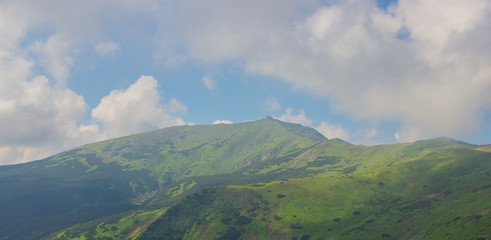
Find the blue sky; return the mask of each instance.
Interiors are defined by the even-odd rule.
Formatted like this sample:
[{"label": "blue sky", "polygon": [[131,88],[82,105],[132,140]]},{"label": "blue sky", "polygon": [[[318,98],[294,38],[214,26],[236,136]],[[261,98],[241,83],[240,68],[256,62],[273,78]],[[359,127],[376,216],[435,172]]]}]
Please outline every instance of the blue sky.
[{"label": "blue sky", "polygon": [[476,144],[491,144],[491,46],[491,2],[484,0],[456,1],[391,0],[307,1],[161,1],[153,0],[131,1],[22,1],[0,0],[0,132],[0,165],[36,160],[82,144],[172,126],[190,124],[236,123],[263,118],[268,115],[284,121],[294,122],[314,128],[329,138],[341,138],[352,143],[368,145],[403,142],[446,136]]}]

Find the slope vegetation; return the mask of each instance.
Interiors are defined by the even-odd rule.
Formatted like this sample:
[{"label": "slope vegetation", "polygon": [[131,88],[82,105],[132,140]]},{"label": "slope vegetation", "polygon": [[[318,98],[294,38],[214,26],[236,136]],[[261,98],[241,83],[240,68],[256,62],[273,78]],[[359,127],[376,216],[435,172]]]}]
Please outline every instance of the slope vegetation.
[{"label": "slope vegetation", "polygon": [[[2,192],[0,196],[0,239],[38,239],[50,233],[76,224],[138,208],[156,200],[172,200],[184,193],[203,187],[223,184],[224,179],[212,177],[218,175],[229,174],[257,162],[266,162],[316,144],[326,139],[314,130],[294,124],[285,123],[270,119],[231,125],[191,126],[174,127],[82,146],[43,160],[15,166],[0,167],[0,188]],[[206,178],[198,182],[197,177]]]},{"label": "slope vegetation", "polygon": [[[491,154],[470,149],[471,145],[455,142],[447,144],[448,139],[435,139],[411,144],[374,147],[353,146],[336,150],[338,156],[322,157],[309,163],[312,169],[324,169],[308,177],[293,178],[243,186],[228,186],[203,190],[187,197],[172,207],[146,230],[138,239],[488,239],[491,232]],[[321,154],[332,153],[333,148],[326,148]],[[341,150],[346,150],[354,155],[349,157]]]},{"label": "slope vegetation", "polygon": [[238,124],[224,125],[174,127],[82,146],[46,159],[26,164],[0,167],[0,239],[255,239],[487,239],[491,237],[491,154],[489,146],[477,146],[447,138],[438,138],[411,143],[373,146],[369,147],[351,144],[338,139],[327,140],[313,129],[271,119]]}]

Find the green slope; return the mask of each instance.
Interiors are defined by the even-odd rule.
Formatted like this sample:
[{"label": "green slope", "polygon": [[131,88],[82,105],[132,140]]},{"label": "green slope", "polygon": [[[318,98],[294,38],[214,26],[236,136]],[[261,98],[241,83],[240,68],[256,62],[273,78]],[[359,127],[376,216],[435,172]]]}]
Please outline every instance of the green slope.
[{"label": "green slope", "polygon": [[[221,179],[212,176],[229,174],[255,163],[268,161],[296,152],[325,140],[325,138],[313,129],[269,119],[232,125],[190,126],[174,127],[87,145],[64,152],[44,160],[15,166],[0,167],[0,227],[0,239],[38,239],[50,233],[72,225],[137,208],[152,201],[169,200],[169,205],[182,194],[203,187],[225,184],[226,178]],[[205,180],[197,182],[199,176]]]},{"label": "green slope", "polygon": [[0,239],[242,239],[487,239],[491,234],[491,150],[490,145],[477,146],[447,138],[439,138],[403,144],[382,145],[370,147],[351,144],[338,139],[327,140],[313,129],[271,119],[264,119],[259,121],[228,125],[174,127],[82,146],[41,161],[21,165],[0,167]]},{"label": "green slope", "polygon": [[[435,139],[411,144],[390,145],[375,147],[363,147],[339,143],[326,142],[320,157],[310,162],[313,168],[325,170],[308,177],[287,179],[260,184],[214,188],[190,195],[172,207],[143,233],[138,239],[487,239],[491,232],[491,153],[475,150],[475,146],[446,139]],[[331,158],[321,156],[328,153]]]}]

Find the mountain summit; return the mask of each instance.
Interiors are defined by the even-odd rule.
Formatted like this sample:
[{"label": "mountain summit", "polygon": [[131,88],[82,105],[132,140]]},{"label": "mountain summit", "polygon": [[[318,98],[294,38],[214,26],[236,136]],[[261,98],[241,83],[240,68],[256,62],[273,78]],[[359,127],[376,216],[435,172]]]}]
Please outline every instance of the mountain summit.
[{"label": "mountain summit", "polygon": [[0,166],[0,188],[2,192],[0,199],[0,221],[2,236],[26,237],[18,234],[32,233],[34,240],[52,231],[78,223],[135,208],[153,199],[166,199],[176,194],[168,194],[176,185],[185,184],[183,188],[191,188],[192,181],[188,183],[181,180],[195,177],[231,173],[255,163],[272,160],[326,140],[326,138],[313,129],[296,124],[286,123],[271,119],[264,119],[256,121],[234,124],[224,124],[201,126],[178,126],[86,145],[55,155],[46,159],[15,166]]}]

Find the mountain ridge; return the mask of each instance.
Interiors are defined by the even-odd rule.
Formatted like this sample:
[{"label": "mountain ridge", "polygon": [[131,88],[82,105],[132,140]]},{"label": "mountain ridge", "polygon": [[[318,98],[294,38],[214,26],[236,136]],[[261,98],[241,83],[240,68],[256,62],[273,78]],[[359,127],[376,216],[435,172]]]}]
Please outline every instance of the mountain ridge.
[{"label": "mountain ridge", "polygon": [[[314,144],[318,140],[318,136],[311,137],[311,130],[291,132],[292,128],[304,128],[299,125],[288,125],[289,131],[277,120],[261,120],[235,125],[186,126],[168,128],[104,141],[77,147],[42,160],[4,168],[0,173],[0,187],[3,193],[0,197],[0,211],[6,213],[0,216],[0,223],[8,229],[17,229],[16,225],[28,228],[34,227],[26,219],[48,216],[54,211],[59,213],[51,219],[65,227],[78,222],[83,222],[106,215],[133,209],[153,199],[166,199],[178,195],[192,187],[193,181],[186,182],[186,178],[229,173],[256,162],[263,162]],[[57,203],[67,202],[66,208],[55,208]],[[38,204],[30,204],[29,198],[38,199]],[[74,213],[80,214],[80,221],[75,221]],[[42,226],[47,230],[51,226]],[[24,211],[16,212],[21,207]],[[35,189],[46,189],[41,192]],[[57,193],[49,195],[50,191]]]},{"label": "mountain ridge", "polygon": [[[330,233],[315,231],[310,235],[309,219],[299,213],[299,206],[312,203],[313,213],[326,211],[339,214],[352,221],[348,227],[365,226],[360,219],[351,217],[350,208],[320,203],[324,196],[334,196],[349,203],[354,196],[364,201],[353,205],[380,218],[378,211],[385,211],[381,202],[395,202],[386,205],[398,209],[412,209],[422,203],[421,209],[447,208],[451,198],[459,197],[469,202],[476,213],[491,207],[481,200],[471,201],[468,196],[488,196],[490,191],[491,153],[479,149],[489,145],[478,146],[447,138],[439,138],[408,143],[373,146],[354,145],[339,139],[327,139],[314,129],[272,119],[263,119],[257,121],[235,124],[206,125],[173,127],[84,145],[35,162],[0,168],[0,210],[3,214],[0,218],[0,239],[126,239],[147,238],[153,229],[157,229],[164,216],[175,217],[196,225],[188,225],[180,234],[194,239],[204,236],[208,238],[223,238],[235,234],[239,239],[248,238],[271,239],[273,235],[301,238],[305,235],[321,237],[330,235],[340,237],[341,229]],[[243,190],[255,196],[253,200],[263,210],[251,210],[255,216],[231,205],[235,212],[223,212],[211,203],[204,208],[197,203],[185,203],[196,194],[208,198],[219,199],[230,194],[240,198]],[[180,203],[188,204],[231,220],[227,225],[217,218],[199,224],[196,219],[165,215],[167,210]],[[366,233],[374,240],[385,234],[396,236],[397,231],[404,231],[396,223],[390,231]],[[250,234],[252,226],[271,229],[256,236]],[[199,194],[207,189],[217,189],[217,196]],[[417,212],[399,211],[394,217],[405,215],[419,216]],[[428,216],[420,216],[422,222],[404,222],[418,226],[426,223]],[[326,223],[334,220],[319,215],[315,220]],[[297,217],[281,215],[283,211],[293,211]],[[233,198],[228,197],[219,204],[226,206]],[[208,233],[197,231],[199,227],[208,228]],[[272,196],[268,191],[267,185],[276,191]],[[259,198],[266,199],[271,205],[266,206]],[[235,223],[250,220],[252,225]],[[275,209],[277,215],[272,215],[268,208]],[[353,189],[354,193],[346,193],[343,189]],[[243,209],[254,209],[249,205],[245,204]],[[449,219],[442,212],[442,219]],[[483,229],[468,228],[479,232]],[[462,220],[465,226],[471,222]],[[480,221],[488,219],[486,214]],[[443,202],[438,204],[429,201]]]}]

